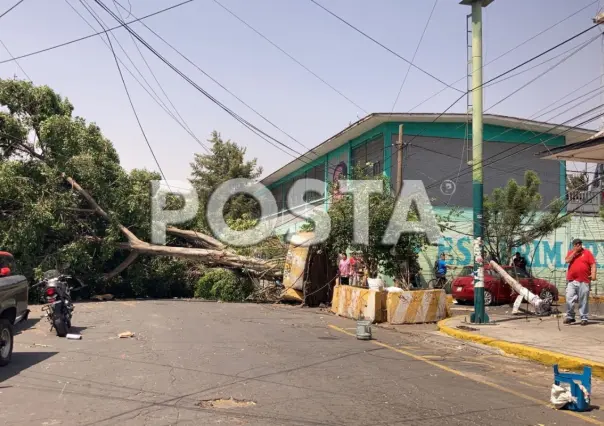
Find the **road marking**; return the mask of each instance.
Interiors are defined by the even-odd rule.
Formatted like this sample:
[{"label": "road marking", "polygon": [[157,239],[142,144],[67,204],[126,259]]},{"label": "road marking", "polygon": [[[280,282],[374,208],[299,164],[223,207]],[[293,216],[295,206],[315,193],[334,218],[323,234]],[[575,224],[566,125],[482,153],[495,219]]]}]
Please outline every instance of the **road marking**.
[{"label": "road marking", "polygon": [[[550,404],[536,398],[491,382],[475,377],[469,375],[461,371],[451,368],[422,356],[414,354],[404,350],[400,349],[394,347],[376,340],[370,341],[374,344],[393,351],[400,353],[416,360],[421,361],[450,373],[456,375],[466,378],[493,388],[513,395],[526,400],[551,408]],[[597,425],[604,426],[604,422],[598,420],[579,413],[567,410],[557,410],[561,413],[569,415],[583,420],[589,423]],[[356,335],[347,331],[344,329],[334,325],[329,325],[330,328],[345,334],[356,337]]]}]

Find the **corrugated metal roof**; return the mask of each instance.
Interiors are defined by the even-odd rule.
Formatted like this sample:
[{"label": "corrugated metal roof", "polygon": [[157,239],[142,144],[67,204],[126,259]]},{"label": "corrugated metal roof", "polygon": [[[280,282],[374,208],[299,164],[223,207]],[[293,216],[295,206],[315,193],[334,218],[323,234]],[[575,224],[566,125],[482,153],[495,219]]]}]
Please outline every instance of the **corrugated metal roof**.
[{"label": "corrugated metal roof", "polygon": [[[351,140],[376,127],[381,124],[388,122],[465,123],[468,119],[467,114],[459,113],[444,114],[432,113],[372,113],[352,124],[343,130],[279,169],[261,180],[264,185],[269,185],[297,170],[307,164],[307,158],[316,158],[334,150]],[[487,114],[483,117],[484,124],[494,125],[536,132],[541,132],[556,135],[565,134],[567,144],[572,144],[593,136],[595,132],[591,130],[507,116]],[[308,156],[312,151],[313,157]]]}]

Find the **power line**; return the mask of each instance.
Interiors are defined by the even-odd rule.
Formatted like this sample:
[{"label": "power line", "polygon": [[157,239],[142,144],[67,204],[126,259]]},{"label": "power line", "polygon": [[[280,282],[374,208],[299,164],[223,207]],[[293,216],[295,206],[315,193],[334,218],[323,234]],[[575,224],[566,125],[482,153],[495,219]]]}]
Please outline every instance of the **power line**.
[{"label": "power line", "polygon": [[489,110],[500,104],[519,91],[531,84],[538,79],[542,77],[560,65],[585,48],[600,36],[594,38],[581,46],[573,52],[559,61],[549,68],[514,91],[498,101],[490,106],[487,110]]},{"label": "power line", "polygon": [[[122,66],[151,98],[161,108],[187,133],[207,152],[209,152],[208,148],[202,143],[186,124],[184,124],[174,115],[149,83],[125,50],[115,35],[111,33],[120,48],[144,82],[144,84],[140,81],[118,56],[118,60]],[[90,27],[95,30],[94,26],[67,0],[65,0],[68,6]],[[108,42],[102,38],[101,39],[110,51],[112,48]],[[109,34],[109,31],[99,32],[99,34]],[[149,87],[148,89],[145,84]]]},{"label": "power line", "polygon": [[[514,51],[543,34],[554,28],[562,23],[575,16],[581,12],[585,10],[594,4],[598,2],[598,0],[596,0],[591,3],[583,7],[575,12],[538,33],[526,40],[515,46],[502,54],[491,60],[483,65],[483,69],[494,62]],[[410,112],[418,108],[425,103],[442,93],[447,88],[444,88],[434,93],[411,109]],[[452,83],[452,85],[456,84],[462,81],[468,77],[465,75]]]},{"label": "power line", "polygon": [[1,64],[21,59],[32,56],[52,50],[72,44],[116,30],[125,26],[171,10],[189,3],[196,0],[185,0],[185,1],[157,11],[139,18],[107,29],[102,31],[59,44],[25,54],[6,60],[0,61]]},{"label": "power line", "polygon": [[[234,93],[205,71],[198,65],[191,60],[179,50],[171,44],[164,38],[143,22],[139,21],[142,25],[176,53],[207,77],[232,96],[257,115],[276,129],[294,141],[317,155],[314,151],[295,138],[271,121],[265,116]],[[119,2],[114,0],[117,5],[123,9],[126,10]]]},{"label": "power line", "polygon": [[[505,71],[483,83],[482,86],[489,84],[510,73],[556,49],[572,41],[596,27],[597,26],[592,26],[587,29],[580,32],[572,36],[550,48],[540,53]],[[448,107],[444,111],[440,113],[431,121],[427,124],[431,124],[437,121],[453,107],[458,102],[467,94],[478,88],[473,88],[464,93],[459,97]],[[418,137],[422,136],[426,129],[425,126],[418,134],[414,135],[410,141],[404,145],[409,145]],[[390,154],[386,156],[384,160],[387,160],[397,153],[400,148],[397,148],[393,150],[392,149]],[[492,140],[495,138],[512,130],[513,129],[509,129],[489,139]],[[559,62],[548,69],[545,73],[550,71],[562,63],[563,62]],[[572,53],[571,56],[575,54],[579,50],[587,46],[586,44],[582,44],[577,51]],[[514,94],[525,88],[528,84],[525,84],[524,86],[514,92]],[[506,150],[508,151],[522,144],[516,144]],[[467,125],[465,123],[457,127],[460,128]],[[537,80],[536,78],[531,81],[531,83]],[[555,125],[554,129],[560,126],[559,125]],[[490,106],[486,111],[492,108]],[[489,158],[483,160],[483,162],[489,159]]]},{"label": "power line", "polygon": [[[157,85],[170,105],[171,105],[172,109],[189,132],[192,134],[193,132],[182,116],[179,112],[159,81],[146,59],[133,36],[130,33],[130,37],[138,52],[140,56]],[[116,0],[114,0],[114,4],[119,15],[124,21],[124,19],[117,6]],[[201,146],[206,149],[207,152],[209,152],[205,146],[200,143]],[[129,16],[132,16],[130,9]]]},{"label": "power line", "polygon": [[[201,87],[164,57],[139,35],[127,25],[124,27],[142,44],[170,68],[197,90],[226,112],[251,131],[276,148],[295,158],[295,156],[289,152],[283,150],[279,145],[303,157],[308,155],[300,153],[294,149],[268,134],[245,119],[230,109]],[[99,0],[93,0],[117,21],[124,23],[118,16]],[[309,158],[310,161],[314,160]]]},{"label": "power line", "polygon": [[269,43],[297,64],[316,78],[336,93],[342,97],[364,113],[368,114],[368,112],[354,101],[317,74],[270,39],[242,18],[236,14],[230,9],[217,0],[212,0],[218,5],[231,15]]},{"label": "power line", "polygon": [[[107,39],[110,45],[111,49],[123,86],[133,112],[137,121],[138,125],[155,162],[164,181],[168,181],[155,154],[142,125],[130,94],[126,83],[116,54],[111,41],[109,34],[107,34]],[[97,17],[93,10],[90,9],[85,0],[80,0],[81,4],[85,7],[102,28],[104,28],[104,26]]]},{"label": "power line", "polygon": [[574,46],[562,52],[531,67],[513,74],[501,79],[491,83],[484,87],[491,87],[518,76],[526,73],[532,70],[540,67],[576,49],[580,50],[587,45],[601,37],[599,34],[586,41],[582,45]]},{"label": "power line", "polygon": [[309,0],[314,4],[328,13],[340,21],[376,44],[392,54],[398,58],[409,64],[409,66],[414,68],[426,75],[446,86],[456,91],[461,93],[462,91],[448,84],[434,75],[427,71],[416,65],[411,61],[403,57],[377,40],[361,30],[338,15],[314,0]]},{"label": "power line", "polygon": [[23,2],[25,0],[20,0],[15,4],[0,15],[0,18],[4,17],[6,15],[15,8]]},{"label": "power line", "polygon": [[[483,160],[483,165],[486,166],[503,160],[511,156],[516,155],[529,149],[535,146],[531,144],[526,143],[542,135],[547,134],[565,124],[558,124],[549,129],[548,129],[541,133],[534,136],[528,140],[522,143],[515,144],[511,147],[501,152]],[[595,116],[567,129],[559,134],[555,135],[541,143],[544,143],[562,135],[573,129],[577,128],[604,116],[604,113],[600,113]],[[504,157],[500,158],[489,163],[484,162],[488,160],[510,151],[511,150],[518,147],[520,145],[526,145],[525,147]],[[596,109],[602,108],[604,104],[597,107],[578,115],[578,116],[566,121],[568,122],[576,120],[576,119],[589,113]],[[472,170],[462,173],[462,175],[470,174]],[[449,177],[446,177],[437,183],[440,183]]]},{"label": "power line", "polygon": [[[421,45],[430,23],[433,15],[438,3],[438,0],[435,0],[427,21],[425,25],[411,60],[411,64],[413,64],[415,60],[417,54]],[[411,69],[411,65],[408,66],[404,78],[400,86],[396,97],[391,110],[393,112],[399,99],[400,95],[409,75]]]},{"label": "power line", "polygon": [[[563,45],[579,37],[598,25],[593,26],[580,32],[560,43],[538,54],[516,66],[483,83],[481,86],[483,86],[498,79],[523,66],[537,59]],[[468,93],[477,89],[479,87],[476,87],[463,94],[458,98],[433,120],[429,124],[434,123],[448,111]],[[407,144],[411,144],[414,139],[422,135],[426,128],[424,128],[420,133],[414,136]],[[515,91],[512,95],[525,88],[528,84],[525,84],[519,89]],[[545,72],[548,72],[563,62],[559,62]],[[541,76],[538,76],[529,83],[529,84],[535,81]],[[510,95],[502,100],[504,100],[510,97]],[[486,111],[492,108],[490,106]],[[397,150],[403,148],[399,147]],[[513,150],[513,147],[509,148]],[[395,153],[391,153],[392,156]],[[473,165],[474,168],[477,165]]]},{"label": "power line", "polygon": [[[23,73],[30,81],[34,81],[33,80],[27,73],[23,68],[19,62],[15,60],[15,62],[18,67]],[[14,57],[8,48],[2,40],[0,40],[0,44],[2,44],[2,45],[11,58],[15,58]]]}]

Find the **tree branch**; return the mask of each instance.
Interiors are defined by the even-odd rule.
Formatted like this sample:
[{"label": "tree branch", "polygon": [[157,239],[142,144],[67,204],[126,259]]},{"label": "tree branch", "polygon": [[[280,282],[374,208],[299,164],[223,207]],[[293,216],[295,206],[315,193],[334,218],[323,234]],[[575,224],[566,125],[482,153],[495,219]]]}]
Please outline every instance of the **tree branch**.
[{"label": "tree branch", "polygon": [[[74,189],[87,200],[96,213],[105,218],[108,222],[112,222],[110,217],[96,202],[91,195],[78,184],[73,178],[69,177],[64,173],[62,173],[62,177],[69,183],[70,183],[73,189]],[[142,241],[136,237],[133,233],[120,223],[117,221],[117,225],[122,233],[125,235],[128,240],[133,244],[138,242],[142,243]]]},{"label": "tree branch", "polygon": [[113,278],[129,267],[138,257],[139,253],[133,250],[126,259],[112,271],[108,273],[103,275],[103,280],[107,281]]},{"label": "tree branch", "polygon": [[177,236],[211,249],[223,250],[227,248],[227,246],[218,240],[208,235],[195,231],[187,230],[183,230],[178,228],[172,227],[167,227],[166,231],[170,234]]}]

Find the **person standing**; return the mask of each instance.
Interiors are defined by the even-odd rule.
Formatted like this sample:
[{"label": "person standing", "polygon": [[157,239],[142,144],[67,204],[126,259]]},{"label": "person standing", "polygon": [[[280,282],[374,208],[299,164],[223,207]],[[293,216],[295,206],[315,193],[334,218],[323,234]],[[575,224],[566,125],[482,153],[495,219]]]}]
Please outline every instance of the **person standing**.
[{"label": "person standing", "polygon": [[443,288],[446,281],[447,266],[446,261],[446,257],[443,251],[440,255],[440,259],[435,262],[435,274],[438,284],[438,288]]},{"label": "person standing", "polygon": [[516,252],[515,256],[513,257],[511,263],[510,261],[510,266],[514,266],[518,269],[522,270],[526,272],[527,263],[525,258],[519,253],[521,252]]},{"label": "person standing", "polygon": [[339,280],[341,285],[349,285],[350,283],[349,281],[351,265],[350,260],[345,253],[341,253],[341,258],[339,262],[339,276],[340,280]]},{"label": "person standing", "polygon": [[573,239],[573,249],[569,251],[565,259],[565,263],[568,263],[566,297],[567,311],[564,323],[570,324],[575,322],[575,314],[574,305],[576,299],[579,305],[579,311],[582,326],[587,325],[588,321],[589,294],[591,281],[596,280],[596,273],[597,267],[595,259],[592,253],[583,247],[581,239]]}]

